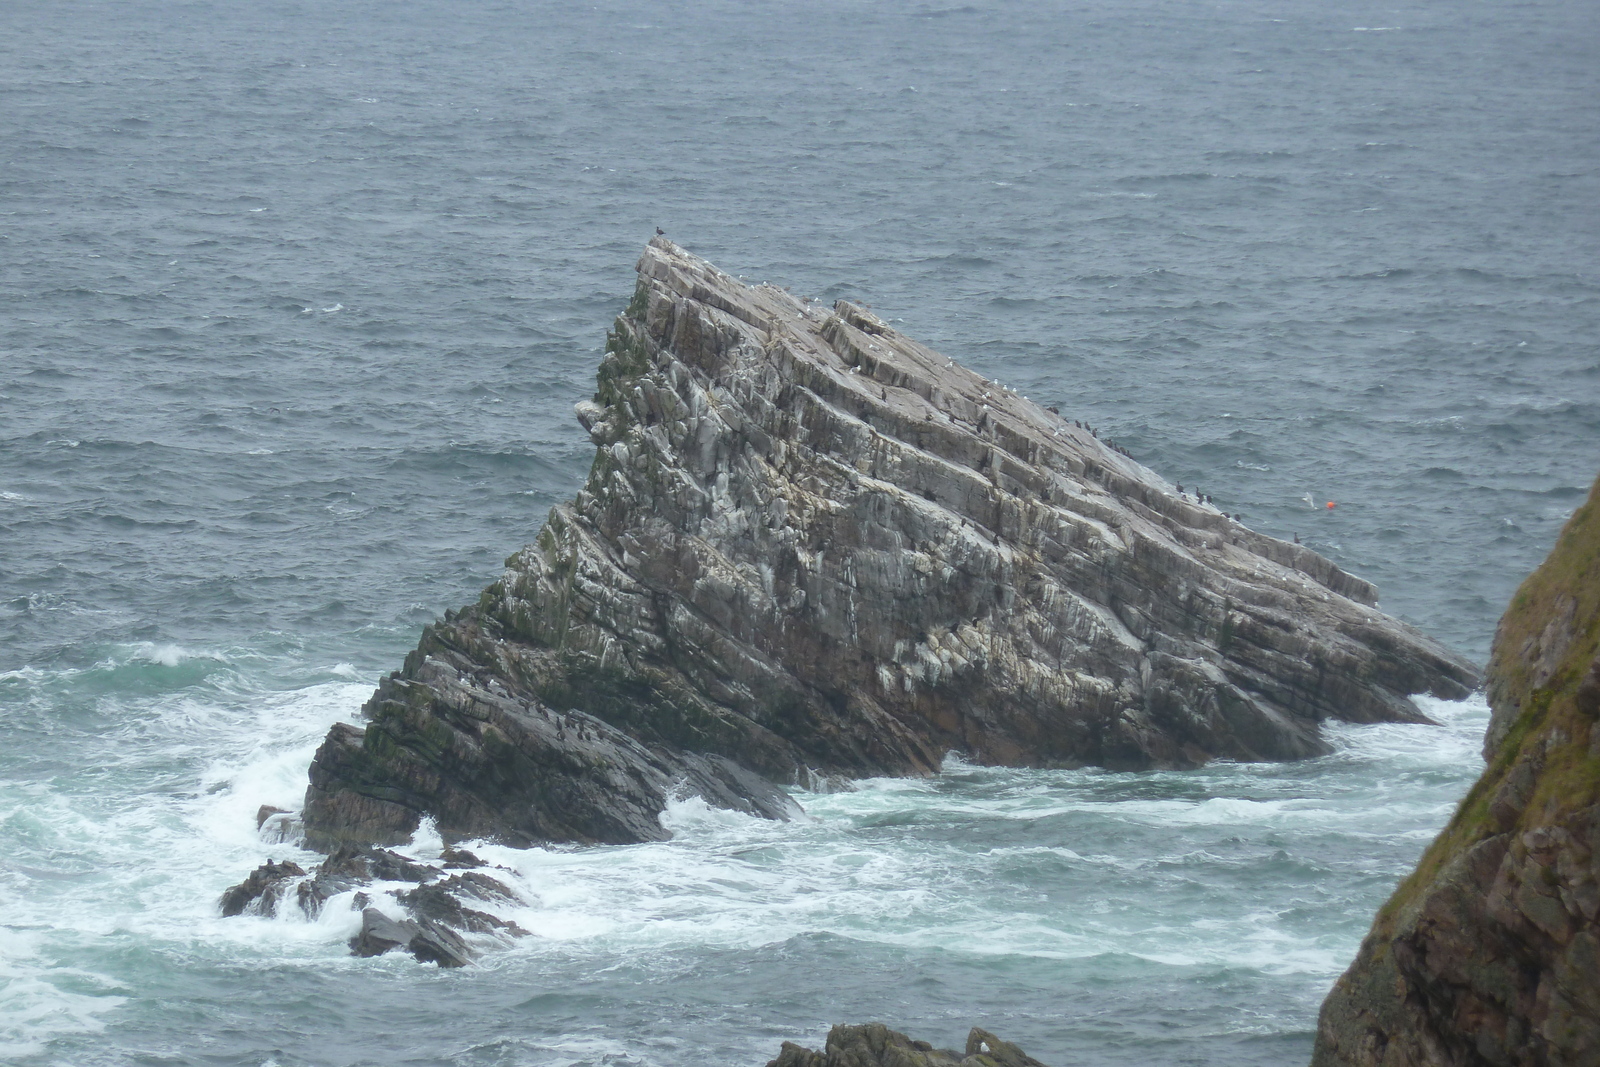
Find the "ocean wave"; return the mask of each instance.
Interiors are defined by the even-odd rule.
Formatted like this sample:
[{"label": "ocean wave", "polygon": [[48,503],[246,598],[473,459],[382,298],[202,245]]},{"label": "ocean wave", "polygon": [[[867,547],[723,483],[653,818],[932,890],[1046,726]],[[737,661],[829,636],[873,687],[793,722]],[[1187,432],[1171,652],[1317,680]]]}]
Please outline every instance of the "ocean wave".
[{"label": "ocean wave", "polygon": [[[519,893],[520,902],[485,906],[532,934],[487,956],[475,973],[600,973],[623,966],[659,982],[715,952],[758,959],[887,953],[989,966],[1001,961],[1188,980],[1205,973],[1333,977],[1353,949],[1359,929],[1334,937],[1305,913],[1357,892],[1334,876],[1358,856],[1360,867],[1393,878],[1446,817],[1465,776],[1416,786],[1417,796],[1347,787],[1351,781],[1397,781],[1426,763],[1470,761],[1486,709],[1477,703],[1423,702],[1444,726],[1332,727],[1337,754],[1305,764],[1221,764],[1191,772],[1062,771],[985,767],[952,755],[934,779],[867,779],[851,792],[798,794],[809,817],[784,824],[712,807],[693,795],[672,801],[660,818],[671,838],[627,847],[513,849],[490,842],[464,842]],[[318,670],[351,677],[273,693],[241,677],[145,703],[120,744],[134,754],[112,767],[124,790],[0,787],[0,803],[19,813],[0,823],[0,835],[17,858],[13,921],[39,926],[42,945],[90,943],[116,930],[154,962],[201,956],[218,965],[380,971],[388,981],[414,982],[417,965],[404,957],[352,960],[345,944],[361,922],[353,892],[331,899],[314,921],[288,906],[273,917],[219,918],[218,895],[268,856],[312,866],[319,858],[258,832],[254,814],[261,805],[298,809],[308,762],[330,723],[353,716],[372,684],[347,663]],[[89,994],[42,963],[31,995],[77,1032],[91,1033],[122,994],[112,987]],[[247,659],[245,652],[151,642],[120,646],[109,660],[158,672]],[[398,851],[436,861],[445,843],[430,823]],[[23,1020],[6,1035],[20,1049],[52,1039]],[[382,884],[367,890],[380,909],[393,907]]]},{"label": "ocean wave", "polygon": [[0,925],[0,1007],[0,1060],[17,1061],[42,1053],[53,1039],[68,1035],[98,1034],[106,1028],[105,1016],[127,1002],[130,992],[111,977],[78,968],[61,968],[44,949],[44,931]]}]

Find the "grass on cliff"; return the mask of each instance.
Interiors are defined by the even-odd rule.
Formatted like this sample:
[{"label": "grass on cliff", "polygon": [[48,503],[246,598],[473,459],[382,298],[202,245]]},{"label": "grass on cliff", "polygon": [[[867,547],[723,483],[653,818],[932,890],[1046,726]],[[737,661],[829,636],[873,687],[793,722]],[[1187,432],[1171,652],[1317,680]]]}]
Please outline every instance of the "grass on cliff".
[{"label": "grass on cliff", "polygon": [[[1591,716],[1579,708],[1576,690],[1600,648],[1600,483],[1597,479],[1586,502],[1568,520],[1547,560],[1522,583],[1500,623],[1488,672],[1495,685],[1523,708],[1482,776],[1465,797],[1451,821],[1379,913],[1372,934],[1387,939],[1419,902],[1447,862],[1499,829],[1490,814],[1497,788],[1520,762],[1543,757],[1530,799],[1514,827],[1519,830],[1559,822],[1564,814],[1600,801],[1600,756],[1590,751]],[[1529,652],[1554,617],[1565,611],[1565,597],[1576,598],[1573,621],[1575,636],[1547,683],[1535,689],[1532,684],[1533,665]]]}]

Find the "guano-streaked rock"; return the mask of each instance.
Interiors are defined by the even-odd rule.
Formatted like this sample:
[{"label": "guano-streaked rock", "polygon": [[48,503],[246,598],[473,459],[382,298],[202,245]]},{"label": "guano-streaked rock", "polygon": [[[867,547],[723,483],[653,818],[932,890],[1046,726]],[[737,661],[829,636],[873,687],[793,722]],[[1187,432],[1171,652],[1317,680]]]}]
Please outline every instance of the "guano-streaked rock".
[{"label": "guano-streaked rock", "polygon": [[609,340],[594,399],[577,407],[598,451],[587,482],[474,604],[426,628],[417,648],[365,705],[365,727],[335,726],[312,765],[303,824],[312,847],[403,841],[429,816],[447,838],[622,843],[665,836],[658,817],[670,796],[697,793],[713,804],[780,819],[797,810],[775,783],[815,783],[819,778],[932,774],[952,749],[979,763],[1035,766],[1192,767],[1213,759],[1296,759],[1325,753],[1320,721],[1421,721],[1410,694],[1461,697],[1479,682],[1473,665],[1376,609],[1374,588],[1305,548],[1261,535],[1200,504],[1087,431],[909,339],[854,304],[819,307],[772,286],[748,287],[659,237],[639,260],[639,286]]}]

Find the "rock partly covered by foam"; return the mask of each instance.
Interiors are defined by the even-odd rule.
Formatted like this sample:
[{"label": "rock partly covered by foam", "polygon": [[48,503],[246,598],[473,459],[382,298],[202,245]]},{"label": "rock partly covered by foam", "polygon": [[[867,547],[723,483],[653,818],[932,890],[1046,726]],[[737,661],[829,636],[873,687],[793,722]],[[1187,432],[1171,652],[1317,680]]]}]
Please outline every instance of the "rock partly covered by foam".
[{"label": "rock partly covered by foam", "polygon": [[1472,665],[1374,608],[1374,588],[1305,548],[1263,536],[1192,500],[1091,433],[903,336],[857,305],[818,307],[771,286],[748,287],[661,238],[640,259],[638,289],[609,339],[594,398],[577,411],[598,449],[588,481],[473,605],[426,628],[417,648],[365,705],[365,727],[335,726],[312,765],[303,823],[310,845],[402,841],[429,815],[448,838],[490,836],[505,841],[631,842],[665,836],[658,817],[671,795],[693,793],[716,805],[781,819],[797,809],[772,783],[815,783],[817,777],[932,774],[950,749],[982,764],[1186,768],[1214,759],[1292,759],[1322,754],[1321,719],[1419,721],[1409,694],[1465,695],[1479,680]]},{"label": "rock partly covered by foam", "polygon": [[[305,919],[316,919],[333,897],[351,892],[351,906],[361,912],[361,929],[349,940],[353,955],[368,957],[401,948],[421,961],[452,968],[467,964],[478,954],[461,934],[489,935],[478,940],[485,942],[526,935],[519,926],[478,908],[491,905],[517,905],[525,902],[500,880],[485,872],[483,863],[465,850],[445,849],[441,866],[416,861],[385,849],[347,844],[338,848],[310,873],[291,861],[268,861],[222,895],[219,905],[224,918],[249,914],[274,917],[290,890]],[[385,908],[373,906],[373,896],[383,896]],[[412,887],[379,890],[386,883]]]},{"label": "rock partly covered by foam", "polygon": [[1321,1009],[1314,1067],[1479,1067],[1600,1064],[1600,487],[1598,481],[1586,504],[1571,517],[1549,558],[1521,586],[1497,629],[1487,686],[1494,715],[1484,744],[1489,767],[1411,875],[1382,909],[1350,969],[1340,978]]},{"label": "rock partly covered by foam", "polygon": [[819,1052],[784,1041],[780,1054],[766,1067],[1045,1067],[1017,1047],[980,1028],[970,1030],[964,1053],[938,1049],[928,1043],[914,1040],[879,1023],[860,1025],[837,1025],[830,1030],[823,1051]]}]

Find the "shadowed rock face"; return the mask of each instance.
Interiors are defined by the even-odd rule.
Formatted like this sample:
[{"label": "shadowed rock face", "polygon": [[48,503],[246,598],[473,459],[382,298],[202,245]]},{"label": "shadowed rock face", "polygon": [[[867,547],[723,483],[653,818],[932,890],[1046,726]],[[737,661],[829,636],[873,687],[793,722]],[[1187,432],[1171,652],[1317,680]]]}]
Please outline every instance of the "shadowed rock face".
[{"label": "shadowed rock face", "polygon": [[491,835],[507,841],[629,842],[664,836],[657,817],[673,792],[701,793],[710,803],[780,818],[796,809],[769,781],[813,783],[818,776],[928,775],[951,749],[983,764],[1187,768],[1214,759],[1291,759],[1322,754],[1321,719],[1419,721],[1408,693],[1461,697],[1479,682],[1471,664],[1373,608],[1374,589],[1307,549],[1260,535],[1178,495],[1164,480],[1067,421],[926,349],[850,303],[818,308],[769,286],[747,287],[661,238],[640,259],[638,290],[609,340],[594,399],[578,406],[598,452],[588,481],[473,605],[427,628],[417,648],[366,705],[367,728],[335,727],[315,758],[304,817],[310,844],[402,841],[427,813],[447,836]]},{"label": "shadowed rock face", "polygon": [[1355,961],[1323,1003],[1313,1067],[1592,1067],[1600,1062],[1600,486],[1599,482],[1566,526],[1550,556],[1519,589],[1498,628],[1489,670],[1489,696],[1494,713],[1485,746],[1489,767],[1411,875],[1380,912]]}]

